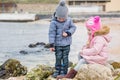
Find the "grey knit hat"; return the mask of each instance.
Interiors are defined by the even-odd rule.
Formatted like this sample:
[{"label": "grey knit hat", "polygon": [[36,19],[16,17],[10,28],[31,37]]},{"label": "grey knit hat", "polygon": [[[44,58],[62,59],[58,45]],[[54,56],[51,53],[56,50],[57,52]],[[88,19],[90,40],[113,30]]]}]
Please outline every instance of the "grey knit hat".
[{"label": "grey knit hat", "polygon": [[55,17],[63,18],[67,18],[68,14],[68,9],[66,5],[65,6],[65,1],[60,1],[59,5],[57,6],[56,11]]}]

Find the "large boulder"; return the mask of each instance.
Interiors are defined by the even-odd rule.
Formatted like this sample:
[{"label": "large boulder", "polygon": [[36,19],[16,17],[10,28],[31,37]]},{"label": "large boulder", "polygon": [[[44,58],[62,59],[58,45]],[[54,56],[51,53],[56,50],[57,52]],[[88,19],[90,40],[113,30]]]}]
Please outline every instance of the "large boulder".
[{"label": "large boulder", "polygon": [[22,76],[27,74],[27,67],[24,66],[20,63],[21,62],[15,59],[9,59],[5,61],[0,67],[0,78],[2,79],[6,79],[10,77]]},{"label": "large boulder", "polygon": [[52,73],[53,75],[54,68],[50,67],[46,65],[38,65],[29,72],[28,73],[26,76],[26,79],[24,80],[46,80]]},{"label": "large boulder", "polygon": [[102,65],[98,64],[84,64],[86,65],[82,65],[80,70],[79,70],[77,74],[73,80],[113,80],[112,73],[111,69]]}]

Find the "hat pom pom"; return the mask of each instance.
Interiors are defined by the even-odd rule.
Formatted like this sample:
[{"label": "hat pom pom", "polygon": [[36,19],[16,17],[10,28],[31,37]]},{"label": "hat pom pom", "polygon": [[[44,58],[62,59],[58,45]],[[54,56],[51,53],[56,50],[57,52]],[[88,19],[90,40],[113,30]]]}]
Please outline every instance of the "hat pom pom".
[{"label": "hat pom pom", "polygon": [[95,23],[99,22],[100,18],[100,16],[95,16],[94,18],[95,20],[94,21]]},{"label": "hat pom pom", "polygon": [[60,5],[59,3],[60,6],[65,6],[65,1],[60,1]]}]

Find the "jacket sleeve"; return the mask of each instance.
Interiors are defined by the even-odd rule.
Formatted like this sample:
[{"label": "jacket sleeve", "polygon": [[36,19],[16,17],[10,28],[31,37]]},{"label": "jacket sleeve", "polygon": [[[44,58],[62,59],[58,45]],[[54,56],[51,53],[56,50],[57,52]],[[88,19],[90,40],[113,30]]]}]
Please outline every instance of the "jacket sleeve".
[{"label": "jacket sleeve", "polygon": [[50,24],[49,31],[49,42],[52,47],[54,46],[56,33],[56,26],[53,20]]},{"label": "jacket sleeve", "polygon": [[91,56],[98,55],[102,50],[104,46],[104,38],[102,37],[97,37],[94,39],[93,46],[94,47],[83,49],[82,52],[83,55]]},{"label": "jacket sleeve", "polygon": [[73,22],[74,21],[70,20],[70,28],[71,29],[67,30],[67,33],[71,35],[75,32],[76,28],[76,27]]}]

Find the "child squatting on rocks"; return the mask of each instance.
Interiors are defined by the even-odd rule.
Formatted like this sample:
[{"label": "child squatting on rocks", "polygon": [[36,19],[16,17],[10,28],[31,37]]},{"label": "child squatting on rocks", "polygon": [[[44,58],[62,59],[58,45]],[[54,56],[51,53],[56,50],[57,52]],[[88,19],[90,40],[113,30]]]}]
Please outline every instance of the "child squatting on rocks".
[{"label": "child squatting on rocks", "polygon": [[77,73],[77,72],[81,67],[82,64],[91,64],[98,63],[96,64],[106,65],[106,64],[108,57],[108,50],[107,48],[109,41],[110,43],[111,37],[109,36],[110,28],[106,26],[101,27],[101,21],[99,16],[93,16],[95,17],[90,17],[86,22],[86,26],[88,33],[89,38],[88,39],[88,43],[84,46],[83,47],[79,54],[79,60],[77,64],[74,68],[75,69],[71,69],[65,76],[57,76],[57,80],[61,79],[62,78],[74,78]]},{"label": "child squatting on rocks", "polygon": [[72,36],[76,29],[76,27],[72,21],[72,19],[68,17],[68,10],[67,6],[66,6],[64,1],[60,1],[59,5],[57,7],[52,20],[50,24],[49,31],[49,39],[50,47],[50,51],[55,51],[55,56],[56,60],[55,65],[55,71],[53,75],[51,75],[55,78],[59,75],[63,75],[63,76],[67,74],[69,61],[68,57],[70,49],[70,46],[72,42]]}]

